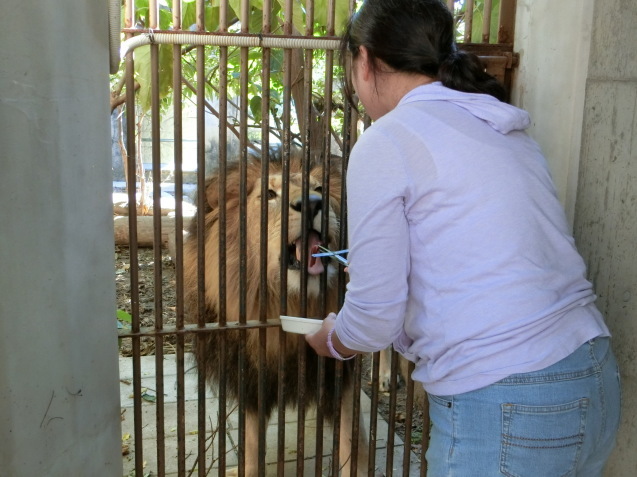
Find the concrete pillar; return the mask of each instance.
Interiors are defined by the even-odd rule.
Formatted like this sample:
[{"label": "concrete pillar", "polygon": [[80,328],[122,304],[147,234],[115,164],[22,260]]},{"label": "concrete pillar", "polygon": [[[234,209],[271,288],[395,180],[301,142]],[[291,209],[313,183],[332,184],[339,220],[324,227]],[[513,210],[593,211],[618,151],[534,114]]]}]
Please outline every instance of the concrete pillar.
[{"label": "concrete pillar", "polygon": [[635,253],[637,237],[637,53],[634,46],[637,41],[637,2],[621,0],[596,0],[594,9],[589,68],[586,86],[586,100],[582,133],[582,148],[575,220],[575,233],[576,239],[589,267],[589,274],[596,288],[600,308],[604,313],[614,338],[613,343],[620,367],[623,387],[622,422],[618,439],[618,446],[607,468],[607,477],[637,475],[637,455],[634,450],[637,436],[637,402],[633,397],[637,391],[637,365],[635,359],[637,351],[637,257]]},{"label": "concrete pillar", "polygon": [[613,334],[613,346],[618,358],[623,386],[622,423],[616,449],[604,473],[609,477],[637,476],[637,455],[634,451],[637,434],[637,401],[631,397],[637,393],[637,366],[634,358],[637,353],[637,258],[635,251],[637,236],[637,118],[637,54],[634,46],[637,41],[637,2],[622,0],[517,0],[515,51],[520,53],[520,66],[516,74],[512,102],[530,111],[534,123],[528,132],[540,143],[545,152],[559,192],[573,226],[576,243],[588,266],[588,276],[595,286],[599,305]]},{"label": "concrete pillar", "polygon": [[70,0],[63,2],[25,2],[21,0],[3,0],[0,28],[0,250],[0,476],[101,476],[122,476],[114,284],[109,107],[109,75],[107,3]]},{"label": "concrete pillar", "polygon": [[516,23],[514,50],[520,54],[520,65],[514,73],[514,85],[512,93],[512,103],[530,112],[532,123],[528,133],[541,145],[546,157],[561,200],[564,206],[571,225],[574,219],[578,172],[582,134],[582,125],[591,36],[592,13],[595,0],[517,0]]}]

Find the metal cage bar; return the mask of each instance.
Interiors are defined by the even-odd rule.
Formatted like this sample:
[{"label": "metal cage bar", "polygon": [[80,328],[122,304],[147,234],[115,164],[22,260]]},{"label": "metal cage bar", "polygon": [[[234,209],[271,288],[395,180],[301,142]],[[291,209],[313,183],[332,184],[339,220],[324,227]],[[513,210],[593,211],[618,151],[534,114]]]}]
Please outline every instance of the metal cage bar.
[{"label": "metal cage bar", "polygon": [[[266,409],[260,403],[258,414],[258,475],[264,476],[269,446],[276,446],[278,476],[286,474],[286,410],[282,404],[286,390],[282,378],[276,390],[268,389],[265,364],[271,335],[282,350],[288,342],[284,331],[277,331],[279,320],[267,314],[263,290],[258,313],[249,312],[249,298],[242,292],[238,323],[227,319],[228,287],[247,288],[246,240],[248,233],[246,175],[251,154],[261,156],[260,254],[259,288],[267,286],[268,246],[268,180],[273,129],[279,129],[275,141],[280,143],[283,202],[289,202],[290,162],[299,138],[303,149],[303,210],[306,214],[310,162],[323,164],[323,189],[327,194],[335,185],[329,180],[335,143],[342,157],[341,174],[345,174],[349,152],[361,130],[371,123],[347,105],[337,105],[333,93],[339,86],[334,50],[339,48],[335,19],[339,0],[327,0],[324,12],[311,0],[305,0],[302,11],[294,0],[258,2],[262,12],[261,24],[235,21],[251,17],[255,2],[241,0],[238,13],[224,0],[213,6],[205,0],[194,1],[194,30],[183,22],[190,18],[192,2],[172,1],[170,20],[166,20],[166,3],[149,0],[147,11],[136,9],[134,0],[124,2],[126,90],[136,91],[134,49],[147,44],[150,52],[150,117],[152,166],[154,291],[153,326],[143,326],[139,304],[137,176],[143,181],[141,153],[138,148],[142,132],[133,94],[125,102],[128,160],[125,173],[128,177],[131,329],[120,331],[120,338],[132,342],[135,474],[143,476],[145,458],[155,455],[158,475],[165,475],[173,450],[177,455],[177,473],[184,476],[196,468],[199,476],[208,475],[214,464],[223,476],[230,464],[226,454],[237,446],[239,474],[246,473],[246,392],[244,379],[239,391],[238,430],[228,418],[235,412],[225,404],[229,393],[224,383],[229,369],[219,362],[218,409],[209,408],[205,376],[198,376],[196,409],[187,406],[188,385],[186,379],[190,342],[194,353],[203,353],[205,337],[216,334],[222,355],[227,348],[230,333],[239,332],[241,347],[238,373],[245,375],[248,353],[258,353],[258,396],[276,391],[280,408],[271,422],[277,426],[276,442],[266,442]],[[191,100],[196,107],[197,190],[205,191],[206,141],[210,128],[205,119],[212,111],[219,121],[218,160],[214,167],[218,174],[219,218],[218,322],[208,324],[204,318],[206,303],[206,218],[198,214],[197,267],[199,322],[187,324],[184,297],[184,228],[187,222],[181,200],[185,190],[184,149],[184,108]],[[414,383],[408,376],[414,368],[411,364],[404,379],[406,388],[405,435],[402,445],[395,437],[399,367],[398,355],[392,353],[389,398],[379,393],[379,353],[370,358],[356,358],[355,369],[353,412],[358,415],[364,367],[371,364],[370,429],[362,429],[356,419],[351,424],[354,456],[347,464],[354,473],[364,464],[372,470],[381,464],[377,455],[370,451],[368,463],[357,461],[357,434],[366,432],[371,450],[383,439],[387,444],[384,466],[388,476],[401,466],[403,476],[411,475],[415,461],[420,461],[420,475],[426,475],[427,420],[425,415],[420,453],[410,430],[416,417]],[[165,44],[172,52],[172,105],[174,149],[173,156],[175,203],[175,254],[176,324],[165,323],[163,244],[165,232],[161,215],[163,144],[162,116],[164,83],[161,60]],[[319,362],[315,388],[307,389],[301,383],[297,400],[296,476],[305,474],[306,438],[312,432],[315,440],[313,472],[323,473],[324,440],[332,442],[330,475],[339,475],[340,409],[336,414],[331,433],[324,430],[324,386],[335,386],[338,402],[343,394],[340,362],[336,369],[336,383],[325,383],[325,361]],[[471,43],[475,1],[445,2],[453,12],[463,5],[464,42],[459,46],[479,54],[489,70],[506,82],[517,60],[513,47],[515,0],[501,0],[499,12],[491,12],[493,2],[485,0],[482,43]],[[239,283],[227,283],[228,271],[227,236],[228,212],[227,164],[235,158],[230,146],[237,136],[242,177],[240,195],[241,234]],[[142,344],[147,338],[155,342],[155,452],[143,448],[150,417],[142,410]],[[177,449],[172,449],[168,443],[169,426],[166,422],[167,392],[164,345],[174,341],[176,369]],[[250,116],[256,86],[248,82],[250,63],[258,58],[262,66],[259,89],[262,125],[258,134],[253,132]],[[316,430],[306,426],[305,397],[315,394],[319,406]],[[346,187],[342,185],[340,244],[346,247]],[[281,263],[280,313],[287,313],[287,272]],[[283,70],[283,90],[271,90],[271,73],[279,61]],[[379,404],[389,401],[387,436],[380,435]],[[304,384],[308,373],[304,352],[300,352],[297,381]],[[187,416],[196,412],[197,439],[188,439]],[[301,271],[302,313],[307,310],[307,270]],[[273,95],[280,94],[283,99],[283,109],[276,116],[270,108]],[[497,44],[490,36],[490,17],[499,13]],[[308,231],[302,232],[302,261],[308,260]],[[344,115],[341,132],[332,130],[335,113]],[[345,273],[337,271],[341,303],[344,297]],[[250,333],[258,335],[258,350],[247,348]],[[301,11],[305,19],[304,31],[296,31],[296,17]],[[315,31],[317,17],[328,18],[324,31]],[[281,214],[281,231],[286,231],[290,221],[286,211]],[[207,204],[205,194],[198,193],[197,208],[202,211]],[[306,115],[296,118],[295,108],[300,97]],[[276,366],[281,378],[287,374],[282,356]],[[322,106],[318,116],[315,92],[321,88]],[[316,119],[322,121],[320,135],[309,126]],[[240,58],[240,70],[230,69],[235,54]],[[303,78],[292,77],[291,71],[301,65]],[[272,29],[274,15],[282,15],[283,23]],[[209,414],[217,412],[217,427],[212,429]],[[320,233],[325,235],[330,224],[324,216]],[[211,56],[218,61],[213,73],[207,66]],[[191,68],[196,72],[192,81],[186,80],[185,71]],[[239,79],[236,97],[231,93],[236,75]],[[280,253],[285,257],[287,244],[281,240]],[[350,14],[358,2],[347,0]],[[306,342],[299,336],[298,347],[304,351]],[[316,59],[320,57],[324,70],[316,69]],[[239,99],[236,119],[233,100]],[[320,287],[324,291],[328,283],[323,277]]]}]

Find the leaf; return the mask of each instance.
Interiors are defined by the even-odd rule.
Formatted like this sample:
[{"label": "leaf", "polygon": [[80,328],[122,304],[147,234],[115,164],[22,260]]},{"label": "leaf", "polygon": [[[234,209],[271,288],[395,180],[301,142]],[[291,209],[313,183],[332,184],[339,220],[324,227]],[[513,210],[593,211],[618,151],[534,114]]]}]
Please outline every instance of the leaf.
[{"label": "leaf", "polygon": [[337,0],[335,3],[335,31],[337,35],[342,34],[348,22],[350,17],[349,6],[347,1],[341,1]]},{"label": "leaf", "polygon": [[263,13],[261,9],[252,8],[250,13],[249,26],[249,31],[252,33],[263,32]]},{"label": "leaf", "polygon": [[[182,0],[182,13],[181,26],[182,30],[195,30],[197,18],[196,17],[196,5],[195,0]],[[218,29],[219,23],[219,7],[207,2],[205,5],[204,17],[205,27],[206,31],[214,31]]]},{"label": "leaf", "polygon": [[146,401],[148,402],[155,403],[156,401],[156,396],[151,394],[146,393],[142,393],[141,398]]},{"label": "leaf", "polygon": [[282,49],[274,49],[276,50],[271,50],[270,67],[271,74],[275,74],[279,73],[283,71],[284,54]]},{"label": "leaf", "polygon": [[[484,0],[478,1],[474,4],[474,11],[471,36],[471,41],[475,43],[482,43],[482,34],[484,19]],[[490,43],[495,43],[497,40],[499,20],[500,0],[493,0],[492,7],[492,16],[490,26]]]},{"label": "leaf", "polygon": [[[297,30],[301,33],[305,33],[305,12],[301,0],[292,0],[292,22]],[[285,10],[285,0],[277,0],[281,7],[282,14]],[[289,18],[284,20],[289,21]]]},{"label": "leaf", "polygon": [[116,316],[118,320],[130,323],[132,322],[132,315],[125,311],[120,309],[118,309],[116,313]]},{"label": "leaf", "polygon": [[261,96],[255,95],[250,98],[249,105],[252,115],[255,121],[261,123],[262,113],[261,115],[262,100]]},{"label": "leaf", "polygon": [[159,28],[163,30],[167,30],[171,28],[172,22],[172,12],[166,8],[160,6],[159,13]]},{"label": "leaf", "polygon": [[192,26],[196,24],[196,7],[195,0],[187,1],[189,0],[183,0],[182,9],[182,26],[181,24],[183,30],[189,30]]},{"label": "leaf", "polygon": [[328,6],[326,0],[314,0],[314,22],[320,25],[326,26],[327,24],[328,11],[327,6]]},{"label": "leaf", "polygon": [[237,18],[241,21],[242,21],[241,16],[241,0],[228,0],[228,5]]},{"label": "leaf", "polygon": [[[349,2],[345,0],[336,0],[334,6],[334,29],[336,34],[340,34],[344,29],[346,24],[349,19]],[[322,27],[327,27],[328,19],[328,9],[329,3],[325,0],[315,0],[314,7],[315,23]]]},{"label": "leaf", "polygon": [[[249,15],[251,18],[247,20],[249,20],[251,26],[252,26],[252,17],[256,13],[259,18],[258,27],[256,30],[250,29],[251,32],[256,32],[261,30],[261,22],[263,7],[263,0],[252,0],[250,3],[250,10]],[[229,5],[235,13],[239,19],[241,23],[245,23],[245,19],[241,18],[242,11],[241,8],[241,0],[229,0]]]},{"label": "leaf", "polygon": [[[150,111],[152,100],[151,71],[151,49],[149,44],[135,49],[135,66],[137,79],[140,85],[138,96],[139,104],[144,113]],[[159,59],[159,79],[158,92],[160,101],[172,91],[172,45],[158,45]]]},{"label": "leaf", "polygon": [[205,20],[205,27],[207,31],[214,31],[218,29],[219,25],[220,10],[219,7],[214,7],[210,4],[206,4],[205,9],[205,14],[204,12],[205,17],[204,22]]}]

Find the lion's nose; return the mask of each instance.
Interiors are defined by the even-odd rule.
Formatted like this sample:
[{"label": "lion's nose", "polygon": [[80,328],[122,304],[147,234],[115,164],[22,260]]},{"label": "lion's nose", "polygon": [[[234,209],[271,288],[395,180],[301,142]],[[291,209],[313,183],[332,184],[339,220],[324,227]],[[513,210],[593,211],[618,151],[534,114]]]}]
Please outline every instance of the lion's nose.
[{"label": "lion's nose", "polygon": [[[322,196],[314,193],[311,193],[306,201],[308,217],[310,221],[315,217],[322,208]],[[298,212],[302,212],[303,202],[302,198],[299,198],[290,202],[290,207],[294,210]]]}]

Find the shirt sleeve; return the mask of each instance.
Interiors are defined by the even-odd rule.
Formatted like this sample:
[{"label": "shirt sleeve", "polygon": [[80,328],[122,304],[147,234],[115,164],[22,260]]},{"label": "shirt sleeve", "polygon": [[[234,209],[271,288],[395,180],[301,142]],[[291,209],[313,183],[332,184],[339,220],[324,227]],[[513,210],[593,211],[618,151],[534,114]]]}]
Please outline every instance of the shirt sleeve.
[{"label": "shirt sleeve", "polygon": [[350,349],[369,352],[386,348],[402,334],[408,291],[408,277],[410,269],[410,238],[405,206],[409,180],[403,160],[403,155],[393,139],[382,129],[374,129],[378,122],[364,133],[352,152],[347,175],[348,225],[349,251],[349,281],[344,303],[336,323],[336,331],[342,343]]}]

